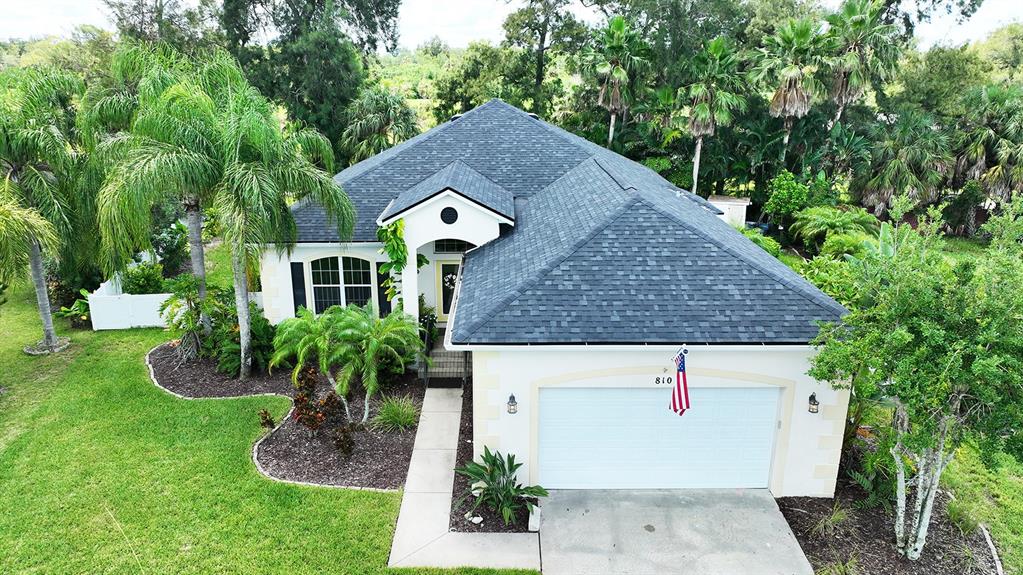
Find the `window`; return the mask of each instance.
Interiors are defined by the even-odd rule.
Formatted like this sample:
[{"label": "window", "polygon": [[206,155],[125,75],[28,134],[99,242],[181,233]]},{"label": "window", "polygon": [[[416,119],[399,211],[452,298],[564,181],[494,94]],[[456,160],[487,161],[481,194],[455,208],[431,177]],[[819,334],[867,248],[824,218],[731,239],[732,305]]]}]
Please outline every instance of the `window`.
[{"label": "window", "polygon": [[373,287],[370,261],[352,257],[339,258],[335,257],[326,257],[311,262],[314,308],[315,313],[320,313],[334,305],[364,305],[371,300]]},{"label": "window", "polygon": [[456,209],[452,207],[446,207],[442,209],[440,216],[441,220],[446,224],[452,224],[456,222],[458,218],[458,213]]},{"label": "window", "polygon": [[311,262],[311,269],[313,290],[314,308],[315,313],[321,313],[332,305],[342,305],[341,290],[342,286],[337,257],[328,257],[315,260]]},{"label": "window", "polygon": [[346,303],[363,306],[370,301],[373,287],[370,261],[351,257],[343,257],[344,286]]},{"label": "window", "polygon": [[440,254],[460,254],[475,247],[475,245],[465,241],[453,239],[441,239],[435,241],[434,252]]}]

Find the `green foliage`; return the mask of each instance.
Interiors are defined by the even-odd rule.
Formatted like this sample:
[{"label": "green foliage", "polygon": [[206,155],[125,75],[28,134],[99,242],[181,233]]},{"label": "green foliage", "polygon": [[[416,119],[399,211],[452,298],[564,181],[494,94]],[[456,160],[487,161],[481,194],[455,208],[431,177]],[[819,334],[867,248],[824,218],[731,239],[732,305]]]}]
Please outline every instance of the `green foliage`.
[{"label": "green foliage", "polygon": [[[83,288],[80,292],[81,297],[74,301],[71,306],[62,306],[59,311],[55,312],[54,315],[70,320],[73,325],[87,325],[90,319],[90,311],[88,299],[90,293]],[[0,290],[0,296],[2,296],[2,290]]]},{"label": "green foliage", "polygon": [[844,561],[837,561],[829,563],[816,573],[818,575],[865,575],[861,567],[857,556],[854,554]]},{"label": "green foliage", "polygon": [[153,235],[151,242],[157,257],[163,268],[163,272],[169,276],[174,276],[184,270],[189,260],[187,228],[184,224],[176,221],[173,224]]},{"label": "green foliage", "polygon": [[861,256],[868,245],[875,240],[869,235],[857,232],[850,233],[840,233],[828,235],[820,249],[820,255],[831,258],[840,259],[847,255],[854,256]]},{"label": "green foliage", "polygon": [[807,206],[809,201],[809,190],[807,186],[797,181],[794,175],[787,171],[783,171],[770,181],[768,199],[763,208],[764,212],[772,216],[775,221],[781,222]]},{"label": "green foliage", "polygon": [[439,335],[439,330],[437,326],[438,320],[436,306],[427,305],[424,294],[419,294],[419,321],[420,331],[423,338],[426,350],[432,349],[434,343]]},{"label": "green foliage", "polygon": [[516,462],[514,455],[503,456],[500,452],[491,452],[486,445],[480,463],[471,462],[454,470],[470,480],[469,492],[464,495],[458,505],[470,498],[475,498],[470,511],[474,511],[482,505],[502,516],[505,525],[515,523],[520,510],[532,510],[538,498],[548,496],[548,492],[540,486],[525,486],[517,481],[516,474],[523,464]]},{"label": "green foliage", "polygon": [[781,246],[775,239],[765,235],[759,228],[752,228],[742,227],[738,230],[746,237],[773,256],[778,258],[781,254]]},{"label": "green foliage", "polygon": [[989,83],[991,78],[991,65],[976,52],[965,45],[952,46],[937,44],[923,53],[909,52],[899,67],[895,80],[900,90],[893,98],[893,105],[907,104],[934,115],[944,124],[951,124],[968,113],[961,97],[973,87]]},{"label": "green foliage", "polygon": [[842,524],[848,520],[849,512],[837,500],[829,513],[818,520],[811,528],[811,533],[815,536],[822,539],[834,537],[840,528]]},{"label": "green foliage", "polygon": [[946,513],[949,520],[964,536],[972,535],[978,529],[979,523],[972,506],[964,500],[960,499],[953,499],[948,501],[946,508]]},{"label": "green foliage", "polygon": [[386,397],[381,402],[376,415],[373,420],[373,427],[390,432],[405,432],[415,427],[418,420],[419,410],[410,396]]},{"label": "green foliage", "polygon": [[790,230],[802,240],[805,246],[815,251],[819,251],[821,244],[830,237],[841,234],[854,235],[867,235],[876,233],[880,223],[877,218],[862,208],[846,206],[837,207],[821,206],[804,208],[795,214],[795,220]]},{"label": "green foliage", "polygon": [[883,508],[886,513],[892,513],[896,494],[896,474],[890,453],[890,434],[883,430],[879,430],[880,435],[876,436],[876,444],[868,445],[857,435],[848,438],[848,442],[854,445],[845,447],[854,449],[855,467],[848,468],[848,476],[867,494],[864,498],[854,502],[854,507],[864,509]]},{"label": "green foliage", "polygon": [[417,134],[417,119],[415,111],[407,105],[402,97],[389,91],[375,87],[364,89],[348,108],[347,125],[341,135],[340,145],[344,148],[352,163],[371,157]]},{"label": "green foliage", "polygon": [[[231,313],[211,318],[215,328],[210,340],[212,348],[211,352],[216,360],[218,371],[236,377],[240,374],[241,366],[240,341],[236,314]],[[251,365],[257,372],[266,372],[274,349],[275,328],[265,317],[255,303],[250,303],[251,357]],[[222,310],[227,309],[232,311],[234,309],[221,307]]]},{"label": "green foliage", "polygon": [[163,266],[159,263],[142,262],[120,272],[122,292],[128,294],[150,294],[163,293],[165,289],[163,274]]},{"label": "green foliage", "polygon": [[581,56],[582,68],[586,75],[596,80],[599,85],[596,104],[611,113],[607,142],[609,148],[613,142],[617,115],[624,113],[632,106],[638,95],[634,93],[633,85],[638,75],[650,67],[651,50],[640,32],[636,30],[626,18],[618,15],[610,18],[605,27],[595,31],[593,46],[586,49]]},{"label": "green foliage", "polygon": [[859,298],[855,272],[850,264],[839,259],[821,255],[797,265],[796,271],[811,283],[850,310],[856,306]]}]

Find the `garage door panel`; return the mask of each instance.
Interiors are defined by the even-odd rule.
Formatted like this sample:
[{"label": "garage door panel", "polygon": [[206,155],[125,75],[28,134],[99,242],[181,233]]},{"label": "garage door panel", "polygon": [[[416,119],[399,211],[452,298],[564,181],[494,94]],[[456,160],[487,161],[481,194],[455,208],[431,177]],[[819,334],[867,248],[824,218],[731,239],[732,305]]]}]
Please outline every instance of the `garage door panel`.
[{"label": "garage door panel", "polygon": [[540,483],[548,488],[640,488],[767,487],[777,418],[778,388],[696,388],[689,390],[693,408],[680,418],[668,409],[671,389],[653,388],[545,388],[540,391],[539,434]]}]

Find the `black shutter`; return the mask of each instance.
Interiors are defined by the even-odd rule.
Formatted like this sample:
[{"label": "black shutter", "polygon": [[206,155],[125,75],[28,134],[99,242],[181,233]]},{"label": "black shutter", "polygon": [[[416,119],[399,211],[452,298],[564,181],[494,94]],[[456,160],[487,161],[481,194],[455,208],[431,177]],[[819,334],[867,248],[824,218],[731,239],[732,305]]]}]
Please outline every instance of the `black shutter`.
[{"label": "black shutter", "polygon": [[390,314],[392,310],[392,306],[387,297],[387,291],[385,283],[390,274],[381,273],[380,269],[382,265],[382,262],[377,262],[377,286],[379,306],[380,310],[379,311],[380,317],[384,317]]},{"label": "black shutter", "polygon": [[307,307],[305,278],[304,275],[304,264],[301,262],[290,262],[294,304],[296,315],[300,307]]}]

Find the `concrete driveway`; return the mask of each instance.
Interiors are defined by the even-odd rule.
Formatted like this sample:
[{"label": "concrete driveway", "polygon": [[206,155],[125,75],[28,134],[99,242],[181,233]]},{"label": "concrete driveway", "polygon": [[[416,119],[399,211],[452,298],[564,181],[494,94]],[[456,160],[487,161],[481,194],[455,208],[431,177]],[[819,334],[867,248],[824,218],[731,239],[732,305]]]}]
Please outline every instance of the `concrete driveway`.
[{"label": "concrete driveway", "polygon": [[608,574],[763,575],[814,575],[811,567],[770,493],[765,490],[554,490],[542,506],[540,535],[543,575]]}]

